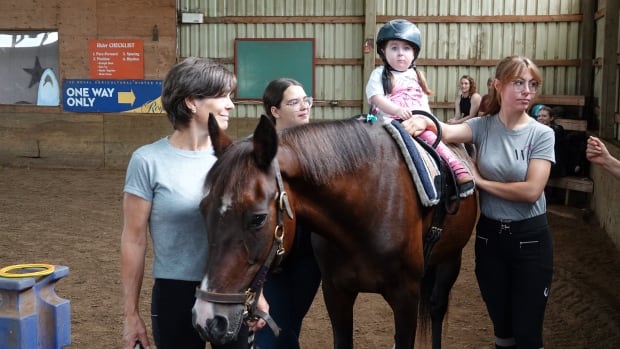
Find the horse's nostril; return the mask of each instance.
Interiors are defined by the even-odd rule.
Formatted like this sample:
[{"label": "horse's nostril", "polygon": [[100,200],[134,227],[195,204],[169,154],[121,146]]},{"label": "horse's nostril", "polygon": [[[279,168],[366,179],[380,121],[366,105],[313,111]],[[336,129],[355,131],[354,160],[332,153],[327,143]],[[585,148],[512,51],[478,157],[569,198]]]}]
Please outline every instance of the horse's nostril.
[{"label": "horse's nostril", "polygon": [[206,329],[213,337],[220,338],[227,334],[228,326],[228,321],[225,317],[221,316],[216,316],[212,319],[208,319],[206,323]]}]

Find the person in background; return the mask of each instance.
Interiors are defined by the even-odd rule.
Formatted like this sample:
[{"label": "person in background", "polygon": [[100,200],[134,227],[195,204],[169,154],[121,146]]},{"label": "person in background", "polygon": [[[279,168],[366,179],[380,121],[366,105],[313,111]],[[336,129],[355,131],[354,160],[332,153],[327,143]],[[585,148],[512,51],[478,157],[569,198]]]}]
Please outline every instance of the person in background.
[{"label": "person in background", "polygon": [[544,105],[538,105],[541,107],[537,108],[536,121],[544,125],[548,126],[554,131],[555,141],[554,149],[556,161],[551,170],[550,177],[554,178],[557,177],[561,177],[566,175],[566,156],[565,137],[564,128],[556,123],[553,114],[553,110],[551,107]]},{"label": "person in background", "polygon": [[615,178],[620,179],[620,160],[612,156],[609,152],[604,142],[598,138],[594,136],[589,136],[587,143],[586,154],[586,158],[592,163],[600,166],[614,176]]},{"label": "person in background", "polygon": [[[428,88],[426,80],[421,72],[416,69],[415,62],[419,54],[422,44],[421,32],[415,24],[403,19],[397,19],[387,22],[379,31],[377,37],[377,51],[384,64],[374,69],[366,85],[366,93],[369,103],[374,107],[372,111],[380,116],[400,120],[406,120],[412,118],[427,118],[412,114],[412,110],[422,110],[430,113],[430,107],[427,96],[433,92]],[[473,177],[460,159],[444,143],[440,142],[435,149],[450,167],[455,176],[459,189],[459,196],[464,197],[472,194],[474,189]],[[418,136],[429,144],[433,144],[437,137],[433,132],[423,132]]]},{"label": "person in background", "polygon": [[[263,289],[263,293],[269,305],[270,315],[281,329],[277,338],[269,327],[263,329],[256,334],[256,343],[260,349],[300,349],[299,338],[303,320],[313,301],[321,281],[321,274],[317,263],[315,259],[311,243],[311,232],[299,222],[296,227],[295,238],[291,250],[276,271],[268,274]],[[300,125],[309,123],[312,104],[312,97],[307,96],[302,85],[295,80],[287,78],[280,78],[270,82],[264,91],[263,104],[268,117],[275,123],[277,131]]]},{"label": "person in background", "polygon": [[541,104],[537,104],[533,106],[532,106],[530,110],[529,114],[532,118],[536,120],[538,116],[538,113],[543,106],[545,105]]},{"label": "person in background", "polygon": [[[152,273],[154,280],[151,303],[151,317],[154,341],[158,349],[204,349],[206,344],[194,328],[192,322],[192,308],[195,300],[194,293],[202,279],[207,258],[207,236],[202,215],[199,210],[206,175],[216,160],[208,132],[207,123],[210,112],[214,115],[220,127],[226,130],[230,113],[234,107],[230,94],[235,89],[237,81],[235,75],[219,64],[208,59],[189,57],[173,66],[163,81],[162,103],[173,129],[170,135],[138,149],[132,155],[127,168],[123,199],[123,223],[121,241],[121,275],[124,315],[123,348],[133,349],[138,342],[145,348],[150,348],[146,327],[139,311],[139,300],[144,274],[148,235],[150,233],[154,254]],[[244,325],[236,342],[221,346],[212,345],[212,349],[248,349],[248,327]],[[262,319],[254,322],[252,330],[256,330],[266,324]]]},{"label": "person in background", "polygon": [[478,116],[483,116],[488,114],[488,105],[490,100],[490,96],[493,82],[493,78],[489,77],[487,80],[487,94],[483,95],[480,102],[480,106],[478,112]]},{"label": "person in background", "polygon": [[477,93],[475,80],[471,76],[463,75],[459,81],[460,92],[455,101],[455,114],[454,118],[448,120],[448,124],[457,124],[462,123],[474,117],[478,116],[478,112],[482,99],[479,93]]},{"label": "person in background", "polygon": [[[480,191],[480,208],[481,214],[476,227],[475,252],[475,271],[479,287],[494,327],[495,348],[543,348],[543,320],[552,282],[553,264],[552,238],[546,215],[546,200],[544,191],[554,159],[554,135],[550,128],[535,121],[527,113],[527,108],[540,88],[542,80],[539,70],[531,60],[522,56],[510,56],[500,61],[496,68],[489,107],[489,116],[473,118],[461,124],[441,124],[443,139],[449,142],[474,143],[478,152],[476,162],[478,167],[473,169],[477,187]],[[427,130],[435,130],[435,124],[423,118],[405,120],[403,125],[413,136]]]},{"label": "person in background", "polygon": [[553,129],[557,139],[559,137],[563,136],[564,128],[560,125],[555,122],[557,117],[557,112],[558,110],[545,105],[541,105],[541,107],[537,109],[536,120],[540,123],[550,127]]}]

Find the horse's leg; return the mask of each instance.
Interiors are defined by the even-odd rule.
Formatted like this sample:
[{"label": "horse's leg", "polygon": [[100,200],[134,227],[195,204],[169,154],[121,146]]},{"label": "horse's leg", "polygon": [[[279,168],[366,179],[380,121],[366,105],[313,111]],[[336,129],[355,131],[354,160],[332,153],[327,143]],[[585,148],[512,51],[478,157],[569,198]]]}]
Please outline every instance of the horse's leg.
[{"label": "horse's leg", "polygon": [[416,334],[418,310],[418,301],[420,296],[419,291],[419,283],[415,282],[407,283],[403,282],[400,286],[386,291],[383,295],[393,311],[394,316],[395,332],[394,338],[395,342],[394,349],[409,349],[414,348]]},{"label": "horse's leg", "polygon": [[353,306],[358,293],[351,291],[344,291],[342,287],[339,288],[335,283],[345,278],[339,276],[341,272],[345,275],[349,274],[352,267],[349,260],[348,260],[323,237],[317,234],[312,234],[312,243],[316,258],[321,271],[323,296],[332,327],[333,335],[333,343],[335,349],[353,349]]},{"label": "horse's leg", "polygon": [[459,274],[461,265],[461,255],[459,254],[458,258],[444,262],[436,266],[435,267],[435,280],[431,300],[432,346],[433,349],[441,349],[441,344],[444,317],[447,312],[450,292]]},{"label": "horse's leg", "polygon": [[322,284],[322,289],[325,303],[331,322],[333,333],[334,349],[353,349],[353,306],[358,293],[350,293],[339,291],[329,282],[324,280]]}]

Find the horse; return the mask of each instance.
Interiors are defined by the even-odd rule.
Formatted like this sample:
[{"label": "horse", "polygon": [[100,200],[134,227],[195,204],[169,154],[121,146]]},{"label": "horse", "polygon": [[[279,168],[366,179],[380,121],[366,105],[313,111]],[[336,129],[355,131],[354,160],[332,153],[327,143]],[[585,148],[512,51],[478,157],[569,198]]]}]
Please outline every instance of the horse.
[{"label": "horse", "polygon": [[442,325],[448,306],[449,293],[460,271],[462,251],[473,231],[478,214],[478,193],[459,200],[458,211],[446,214],[440,229],[441,235],[425,261],[423,241],[432,225],[434,214],[439,208],[422,206],[410,173],[394,140],[381,125],[351,119],[320,122],[294,127],[277,132],[272,122],[262,115],[251,137],[234,142],[220,129],[212,116],[207,123],[217,160],[205,179],[205,196],[199,206],[205,221],[209,242],[205,276],[196,291],[196,300],[192,311],[194,326],[204,339],[216,344],[223,344],[234,339],[243,322],[252,316],[266,273],[274,267],[292,245],[297,220],[313,229],[313,245],[322,275],[322,290],[332,329],[335,349],[353,348],[353,305],[359,292],[380,293],[393,311],[395,349],[414,348],[418,319],[424,336],[431,332],[433,348],[441,348]]}]

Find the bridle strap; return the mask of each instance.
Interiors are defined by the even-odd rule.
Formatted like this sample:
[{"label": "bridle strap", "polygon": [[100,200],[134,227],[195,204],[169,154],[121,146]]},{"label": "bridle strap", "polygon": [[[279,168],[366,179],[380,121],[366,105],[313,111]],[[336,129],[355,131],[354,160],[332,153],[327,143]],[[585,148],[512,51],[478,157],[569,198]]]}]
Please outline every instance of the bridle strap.
[{"label": "bridle strap", "polygon": [[[279,200],[279,209],[283,211],[283,205],[290,219],[293,219],[293,215],[288,198],[286,191],[284,190],[283,181],[277,158],[274,158],[273,164],[276,178],[276,182],[278,186]],[[277,224],[281,224],[280,220]]]},{"label": "bridle strap", "polygon": [[243,304],[245,308],[245,318],[259,316],[264,318],[275,333],[277,328],[273,319],[266,318],[264,313],[256,309],[256,302],[259,296],[268,273],[271,268],[273,263],[276,258],[280,259],[286,251],[282,245],[285,233],[283,219],[283,211],[285,211],[290,219],[293,219],[293,214],[283,182],[277,158],[274,158],[273,164],[275,172],[276,181],[278,188],[278,194],[276,198],[277,208],[277,224],[274,233],[273,242],[269,254],[254,278],[248,289],[243,293],[220,293],[200,290],[200,286],[196,288],[195,297],[198,299],[209,302],[227,304]]},{"label": "bridle strap", "polygon": [[244,303],[246,299],[246,294],[242,293],[217,293],[213,292],[203,291],[197,286],[195,294],[195,297],[204,301],[217,303],[230,304],[235,304]]}]

